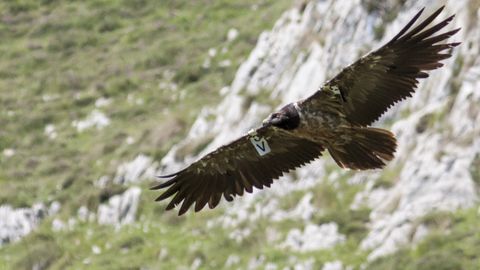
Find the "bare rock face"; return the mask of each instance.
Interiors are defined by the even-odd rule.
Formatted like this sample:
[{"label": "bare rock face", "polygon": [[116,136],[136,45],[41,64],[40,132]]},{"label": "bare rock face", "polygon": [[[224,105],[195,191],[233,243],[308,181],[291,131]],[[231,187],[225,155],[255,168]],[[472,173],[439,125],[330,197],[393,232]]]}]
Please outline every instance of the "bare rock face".
[{"label": "bare rock face", "polygon": [[[480,39],[480,29],[465,27],[470,19],[478,21],[480,14],[476,14],[476,18],[468,18],[468,10],[462,10],[461,4],[468,4],[468,0],[447,7],[450,13],[457,13],[456,26],[465,28],[456,39],[461,40],[463,44],[445,67],[432,73],[431,77],[425,81],[411,102],[406,102],[400,110],[413,112],[394,124],[392,128],[399,139],[398,159],[390,166],[400,168],[399,174],[394,186],[377,199],[380,203],[370,205],[373,210],[371,214],[371,231],[362,243],[362,248],[373,249],[368,259],[373,259],[392,252],[400,245],[408,244],[419,231],[413,224],[416,219],[430,212],[472,207],[478,198],[475,184],[471,171],[480,153],[480,118],[479,113],[480,92],[476,91],[480,85],[479,52],[478,42],[473,41]],[[468,64],[460,64],[464,59],[470,59]],[[368,190],[364,195],[367,199],[371,194]]]},{"label": "bare rock face", "polygon": [[[480,144],[480,16],[478,0],[449,1],[440,20],[453,13],[457,15],[450,28],[463,27],[453,40],[463,41],[441,69],[429,73],[431,77],[423,81],[413,97],[390,110],[376,125],[391,128],[398,138],[399,147],[395,159],[384,170],[357,173],[348,181],[353,184],[365,183],[365,189],[357,194],[351,208],[367,207],[371,209],[368,233],[361,243],[361,248],[370,252],[369,260],[394,252],[399,247],[419,240],[428,233],[428,228],[415,222],[421,217],[435,211],[453,211],[460,208],[474,207],[478,200]],[[310,0],[304,6],[287,11],[280,17],[271,30],[260,35],[257,44],[247,59],[239,68],[231,85],[219,90],[224,98],[215,108],[203,108],[186,138],[172,148],[158,165],[151,157],[140,155],[120,166],[112,179],[116,184],[133,185],[139,180],[152,179],[155,175],[177,170],[217,147],[234,139],[260,123],[276,107],[306,97],[315,92],[322,83],[331,78],[343,68],[371,50],[377,48],[397,33],[414,14],[423,7],[428,7],[425,13],[429,13],[439,7],[438,1],[426,0],[415,1],[331,0]],[[334,164],[327,156],[279,180],[267,191],[248,194],[228,205],[229,211],[209,221],[208,226],[220,226],[231,230],[230,238],[240,242],[252,233],[248,228],[240,228],[242,224],[252,224],[265,218],[273,222],[291,219],[299,224],[284,237],[273,229],[266,232],[268,241],[284,245],[288,250],[307,251],[329,248],[345,240],[345,236],[339,233],[336,223],[315,224],[312,218],[314,212],[321,211],[312,204],[312,190],[321,181],[334,181],[341,171],[328,172],[325,168]],[[71,221],[96,222],[118,226],[134,222],[141,195],[140,188],[132,186],[123,193],[112,197],[93,212],[84,207],[79,209],[78,216]],[[17,240],[34,230],[41,220],[57,211],[60,206],[52,203],[49,207],[38,203],[29,208],[15,209],[7,205],[0,206],[0,246]],[[99,110],[109,104],[109,100],[97,100],[95,109],[86,119],[74,121],[72,125],[80,132],[92,128],[100,129],[110,124],[110,120]],[[290,210],[281,209],[280,201],[292,191],[305,192],[294,208]],[[350,269],[338,260],[324,264],[324,269]],[[388,187],[379,187],[374,184],[381,177],[388,177],[392,185]],[[55,126],[45,126],[45,135],[54,140],[56,135]],[[52,226],[60,231],[66,227],[62,221],[54,219]],[[251,259],[251,268],[264,263],[265,257]],[[313,260],[307,260],[297,269],[313,269]],[[240,34],[234,28],[227,34],[230,43]],[[239,260],[233,255],[227,260],[226,267],[233,266]],[[2,154],[7,158],[15,155],[15,149],[5,149]],[[208,145],[199,153],[191,155],[201,145]],[[201,261],[195,260],[192,268],[201,266]],[[103,185],[111,178],[105,177],[98,185]],[[176,84],[164,86],[176,91]],[[45,96],[44,100],[55,98]]]},{"label": "bare rock face", "polygon": [[154,177],[157,164],[149,157],[142,154],[139,154],[133,161],[122,164],[117,168],[117,171],[113,181],[119,184],[125,184],[134,183],[140,181],[144,179],[150,179]]},{"label": "bare rock face", "polygon": [[[395,107],[381,119],[377,126],[385,126],[394,119],[392,129],[398,138],[399,148],[395,159],[384,171],[395,171],[390,188],[379,188],[372,184],[382,175],[383,171],[358,173],[351,179],[352,183],[364,182],[367,189],[357,194],[352,209],[365,204],[372,209],[369,226],[371,231],[362,242],[362,248],[371,251],[369,258],[373,259],[392,252],[402,245],[411,243],[413,234],[418,241],[425,234],[424,227],[415,226],[415,220],[432,211],[445,210],[449,211],[472,206],[477,202],[476,186],[471,171],[480,154],[480,67],[479,48],[480,28],[472,26],[480,22],[480,12],[471,12],[475,1],[448,1],[441,19],[453,13],[457,15],[450,28],[463,27],[454,39],[463,43],[454,52],[453,57],[444,62],[445,66],[430,73],[430,78],[421,82],[414,97]],[[193,125],[187,138],[171,149],[162,161],[159,173],[166,171],[171,172],[196,159],[207,152],[237,137],[259,123],[274,108],[255,100],[256,96],[265,95],[284,104],[309,95],[318,89],[320,85],[356,59],[390,39],[419,10],[426,5],[426,15],[440,6],[436,1],[406,1],[401,7],[394,1],[385,1],[377,5],[375,1],[327,0],[308,2],[304,9],[293,9],[284,13],[271,31],[262,33],[255,48],[239,69],[231,86],[222,90],[226,97],[217,107],[204,109]],[[273,219],[278,218],[276,202],[286,194],[285,189],[308,190],[314,182],[329,176],[325,175],[324,164],[332,164],[330,160],[324,158],[311,165],[298,170],[295,177],[286,177],[276,183],[269,192],[268,197],[258,192],[235,201],[228,212],[218,222],[224,226],[234,226],[245,219],[251,221],[255,213],[245,217],[246,209],[255,209],[256,197],[261,196],[263,207],[259,213]],[[210,142],[202,152],[195,156],[186,155],[184,149],[196,143]],[[309,216],[298,220],[308,225]]]},{"label": "bare rock face", "polygon": [[280,245],[284,248],[302,252],[306,252],[318,250],[331,248],[337,244],[345,241],[345,236],[338,233],[338,225],[334,223],[321,224],[323,225],[309,224],[306,225],[303,231],[296,228],[291,230],[288,234],[286,240]]},{"label": "bare rock face", "polygon": [[135,220],[137,210],[140,198],[141,189],[137,187],[131,187],[123,193],[112,197],[109,199],[108,203],[102,204],[98,207],[97,220],[99,224],[108,224],[118,226],[133,223]]},{"label": "bare rock face", "polygon": [[36,228],[41,221],[46,217],[54,214],[58,212],[61,206],[58,202],[54,202],[48,207],[41,203],[35,204],[30,208],[19,208],[15,209],[8,205],[4,205],[0,206],[0,246],[6,244],[20,240],[24,236],[28,234]]}]

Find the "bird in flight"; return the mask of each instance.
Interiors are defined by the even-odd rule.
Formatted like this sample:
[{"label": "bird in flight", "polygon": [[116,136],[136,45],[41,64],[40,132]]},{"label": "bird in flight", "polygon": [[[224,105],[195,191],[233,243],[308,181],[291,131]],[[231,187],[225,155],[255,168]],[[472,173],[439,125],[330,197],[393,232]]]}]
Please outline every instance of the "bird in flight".
[{"label": "bird in flight", "polygon": [[445,41],[460,30],[460,28],[442,33],[437,33],[451,22],[454,15],[432,26],[428,27],[443,10],[443,6],[413,28],[424,9],[420,10],[390,41],[380,48],[371,52],[344,69],[310,97],[288,104],[279,110],[269,115],[258,128],[231,142],[216,149],[180,171],[160,177],[170,179],[151,188],[152,190],[167,189],[155,200],[160,201],[172,197],[165,210],[173,209],[180,204],[179,216],[183,214],[194,204],[195,211],[200,211],[207,203],[210,208],[215,208],[223,197],[228,201],[247,192],[251,193],[254,187],[260,189],[268,187],[283,174],[302,166],[321,156],[326,149],[340,168],[359,170],[383,168],[387,162],[393,159],[397,144],[394,134],[387,130],[369,126],[394,104],[412,95],[417,87],[419,79],[428,77],[427,71],[444,66],[440,61],[451,57],[451,50],[460,43],[449,43]]}]

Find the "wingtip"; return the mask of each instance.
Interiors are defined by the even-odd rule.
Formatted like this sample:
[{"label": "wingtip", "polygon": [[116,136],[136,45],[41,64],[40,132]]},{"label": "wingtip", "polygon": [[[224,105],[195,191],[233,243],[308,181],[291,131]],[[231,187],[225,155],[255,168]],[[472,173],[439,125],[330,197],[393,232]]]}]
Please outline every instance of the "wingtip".
[{"label": "wingtip", "polygon": [[183,215],[187,212],[190,207],[184,207],[184,204],[182,204],[182,206],[178,213],[178,216],[182,216]]},{"label": "wingtip", "polygon": [[158,184],[150,187],[149,190],[157,190],[162,188],[163,182],[162,184]]},{"label": "wingtip", "polygon": [[165,179],[168,178],[170,178],[177,175],[179,173],[171,173],[173,174],[165,175],[158,175],[154,177]]},{"label": "wingtip", "polygon": [[[444,10],[446,6],[444,5],[440,6],[435,12],[432,13],[435,14],[436,14],[435,17]],[[425,9],[425,7],[422,8]]]},{"label": "wingtip", "polygon": [[194,210],[196,212],[198,212],[204,208],[204,205],[200,206],[198,203],[195,203]]},{"label": "wingtip", "polygon": [[431,16],[431,17],[435,18],[445,9],[445,5],[443,5],[434,12],[433,13]]},{"label": "wingtip", "polygon": [[461,42],[454,42],[449,44],[451,48],[452,47],[455,47],[461,44]]},{"label": "wingtip", "polygon": [[461,28],[456,28],[456,29],[446,32],[438,36],[443,36],[445,40],[446,39],[447,39],[453,36],[461,30]]},{"label": "wingtip", "polygon": [[454,14],[448,17],[443,21],[447,24],[448,24],[455,18],[456,14]]},{"label": "wingtip", "polygon": [[156,190],[165,188],[173,184],[176,180],[176,178],[169,180],[163,183],[158,184],[151,187],[150,186],[150,190]]},{"label": "wingtip", "polygon": [[461,29],[461,27],[460,27],[458,28],[457,28],[451,31],[453,36],[455,34],[458,33]]},{"label": "wingtip", "polygon": [[163,193],[156,198],[155,201],[158,201],[156,202],[164,200],[171,196],[173,192],[171,192],[167,191]]},{"label": "wingtip", "polygon": [[426,7],[422,7],[417,13],[414,17],[413,21],[414,19],[415,21],[422,15],[425,10]]},{"label": "wingtip", "polygon": [[412,26],[418,19],[424,11],[426,7],[422,7],[424,8],[421,8],[407,24],[389,41],[386,45],[387,46],[395,42],[405,34]]},{"label": "wingtip", "polygon": [[158,175],[155,177],[160,178],[170,178],[176,176],[180,174],[188,169],[188,168],[189,167],[185,168],[179,171],[166,175]]},{"label": "wingtip", "polygon": [[176,205],[171,202],[166,206],[165,210],[168,211],[174,208]]}]

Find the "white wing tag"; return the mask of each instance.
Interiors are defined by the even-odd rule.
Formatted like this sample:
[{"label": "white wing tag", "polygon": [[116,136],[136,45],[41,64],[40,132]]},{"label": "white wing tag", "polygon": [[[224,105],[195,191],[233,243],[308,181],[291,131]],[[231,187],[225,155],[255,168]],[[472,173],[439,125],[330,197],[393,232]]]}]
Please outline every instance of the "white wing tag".
[{"label": "white wing tag", "polygon": [[263,156],[271,152],[271,150],[266,139],[262,137],[260,139],[258,136],[254,136],[249,139],[260,156]]}]

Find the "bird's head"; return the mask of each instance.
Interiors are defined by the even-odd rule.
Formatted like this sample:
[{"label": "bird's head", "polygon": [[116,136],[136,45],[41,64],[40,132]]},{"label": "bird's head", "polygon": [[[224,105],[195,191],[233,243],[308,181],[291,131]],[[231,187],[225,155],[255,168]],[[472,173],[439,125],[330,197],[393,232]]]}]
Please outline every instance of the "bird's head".
[{"label": "bird's head", "polygon": [[263,121],[263,126],[268,126],[270,125],[287,130],[292,130],[298,127],[300,123],[300,117],[298,112],[294,105],[291,103],[280,109],[280,110],[269,115],[269,117]]}]

